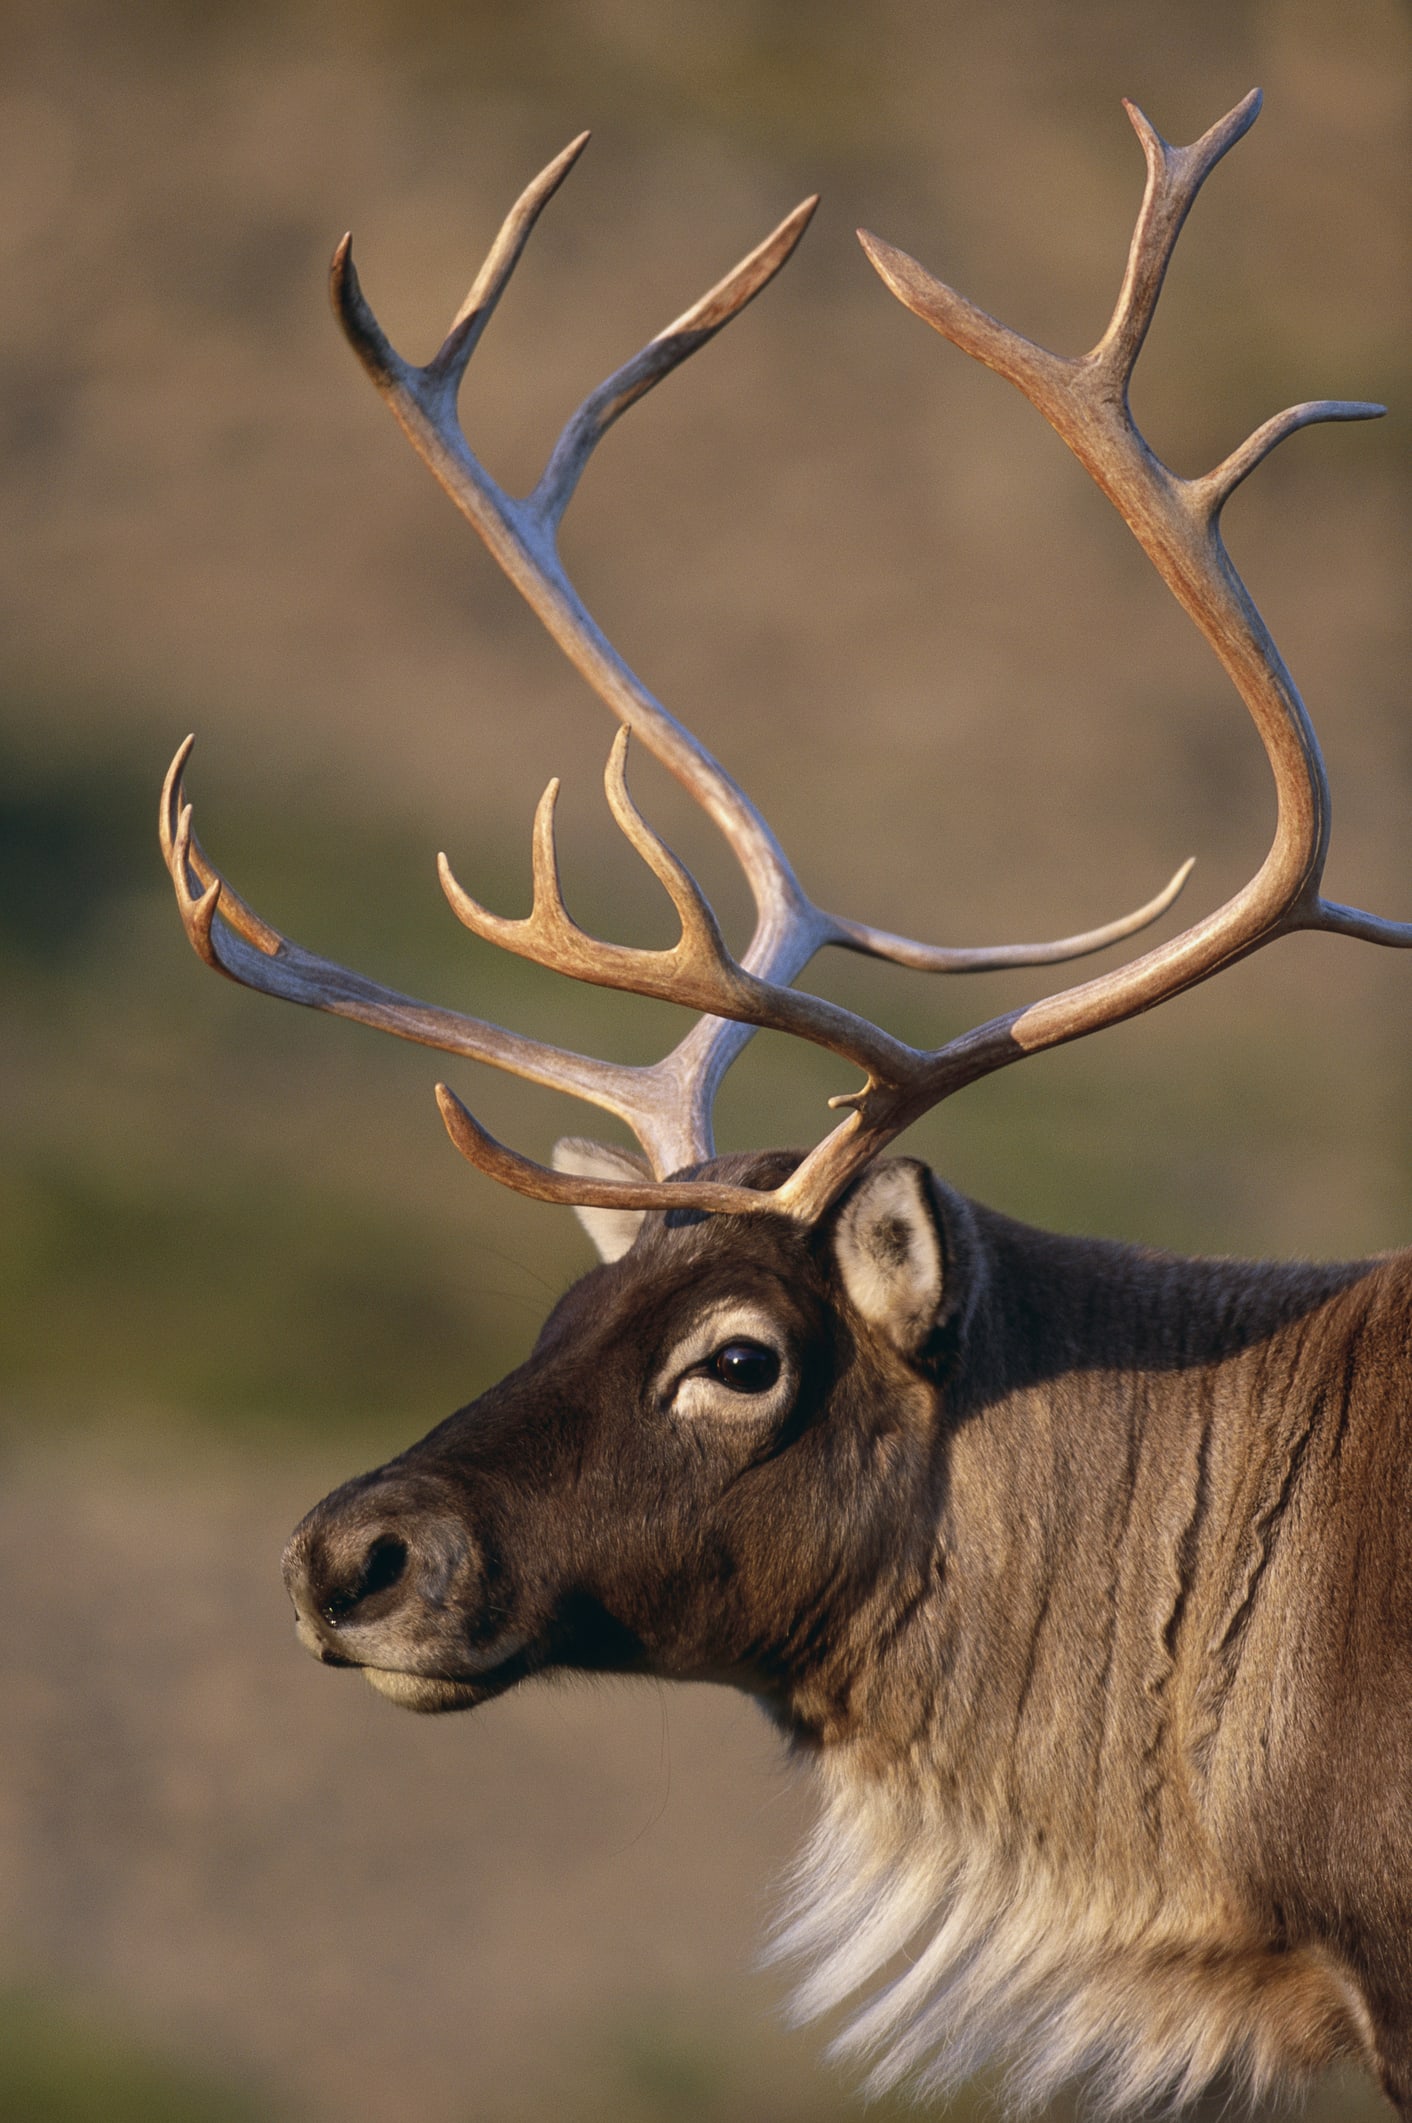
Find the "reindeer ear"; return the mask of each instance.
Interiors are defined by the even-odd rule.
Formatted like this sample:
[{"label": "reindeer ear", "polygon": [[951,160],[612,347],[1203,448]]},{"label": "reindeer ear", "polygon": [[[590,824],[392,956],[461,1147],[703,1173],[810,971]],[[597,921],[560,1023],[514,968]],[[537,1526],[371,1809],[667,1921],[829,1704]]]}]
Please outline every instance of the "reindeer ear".
[{"label": "reindeer ear", "polygon": [[[552,1152],[552,1165],[557,1172],[610,1181],[629,1181],[653,1178],[645,1162],[628,1151],[580,1138],[560,1138]],[[633,1245],[646,1213],[642,1210],[577,1206],[574,1211],[605,1263],[620,1258]]]},{"label": "reindeer ear", "polygon": [[943,1293],[943,1246],[928,1168],[911,1159],[884,1162],[871,1166],[844,1201],[833,1235],[834,1254],[848,1297],[863,1317],[883,1332],[905,1356],[915,1355],[937,1322]]}]

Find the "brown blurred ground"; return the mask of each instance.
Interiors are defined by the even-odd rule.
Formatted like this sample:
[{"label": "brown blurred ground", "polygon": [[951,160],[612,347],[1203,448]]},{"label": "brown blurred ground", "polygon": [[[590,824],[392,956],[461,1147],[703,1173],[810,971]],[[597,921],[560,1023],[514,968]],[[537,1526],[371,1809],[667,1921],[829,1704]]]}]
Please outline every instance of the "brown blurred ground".
[{"label": "brown blurred ground", "polygon": [[[178,735],[201,732],[192,785],[206,841],[272,919],[393,982],[583,1045],[645,1054],[671,1032],[665,1017],[496,965],[445,914],[429,859],[443,845],[472,890],[518,906],[532,803],[550,771],[565,776],[565,873],[583,918],[620,934],[660,935],[664,918],[601,823],[607,718],[556,660],[385,419],[330,325],[321,284],[330,244],[351,221],[367,289],[398,344],[430,348],[524,178],[586,122],[598,137],[545,223],[474,366],[465,415],[495,472],[523,486],[579,396],[817,186],[824,212],[780,284],[607,441],[569,518],[569,563],[625,653],[756,794],[823,903],[950,941],[1057,932],[1107,918],[1195,852],[1192,909],[1211,907],[1260,859],[1271,811],[1259,750],[1218,675],[1097,497],[1025,408],[896,309],[856,251],[853,224],[876,226],[1024,330],[1073,348],[1106,317],[1141,179],[1119,94],[1186,139],[1259,80],[1267,112],[1198,205],[1139,375],[1138,412],[1178,470],[1210,465],[1276,406],[1316,394],[1384,398],[1393,420],[1296,438],[1232,505],[1229,538],[1320,723],[1335,786],[1334,895],[1411,912],[1412,735],[1406,704],[1408,15],[1389,0],[1183,8],[611,5],[104,8],[61,4],[0,14],[0,363],[0,607],[9,654],[0,711],[4,1114],[6,1762],[0,1765],[0,1985],[257,2092],[255,2113],[325,2116],[826,2116],[832,2082],[801,2077],[818,2043],[774,2031],[770,1986],[741,1972],[804,1808],[746,1710],[711,1696],[532,1694],[475,1719],[421,1727],[295,1657],[273,1566],[286,1525],[326,1483],[413,1435],[522,1351],[548,1298],[586,1258],[571,1223],[460,1172],[431,1108],[432,1059],[226,990],[185,953],[149,850],[156,781]],[[1399,955],[1307,938],[1147,1019],[978,1088],[915,1135],[958,1184],[1036,1220],[1212,1250],[1358,1252],[1408,1239],[1410,964]],[[730,1143],[814,1132],[833,1072],[762,1044],[724,1103]],[[948,991],[863,967],[825,968],[829,988],[928,1040],[1033,988],[998,979]],[[537,1094],[465,1077],[476,1110],[536,1154],[581,1115]],[[742,898],[709,840],[645,763],[638,789],[739,926]]]}]

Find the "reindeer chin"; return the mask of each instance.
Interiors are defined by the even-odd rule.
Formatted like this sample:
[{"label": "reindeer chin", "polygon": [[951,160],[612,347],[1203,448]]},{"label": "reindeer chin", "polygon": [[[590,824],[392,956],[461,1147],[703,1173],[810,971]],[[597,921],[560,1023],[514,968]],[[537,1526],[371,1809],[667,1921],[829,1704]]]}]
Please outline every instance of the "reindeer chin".
[{"label": "reindeer chin", "polygon": [[472,1708],[500,1691],[491,1683],[467,1680],[454,1680],[364,1665],[359,1671],[373,1688],[392,1702],[419,1714],[436,1714]]},{"label": "reindeer chin", "polygon": [[533,1670],[531,1661],[525,1658],[523,1642],[506,1643],[506,1655],[482,1672],[445,1676],[359,1663],[358,1669],[371,1686],[393,1703],[423,1715],[471,1709],[506,1692]]}]

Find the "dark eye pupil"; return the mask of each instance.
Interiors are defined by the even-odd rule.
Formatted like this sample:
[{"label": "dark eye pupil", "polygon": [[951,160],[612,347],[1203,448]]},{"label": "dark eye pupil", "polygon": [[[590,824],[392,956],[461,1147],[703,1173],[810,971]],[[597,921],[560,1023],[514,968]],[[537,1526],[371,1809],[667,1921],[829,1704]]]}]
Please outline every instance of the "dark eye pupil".
[{"label": "dark eye pupil", "polygon": [[736,1341],[722,1347],[711,1360],[711,1369],[719,1381],[735,1392],[750,1394],[766,1392],[776,1383],[780,1373],[780,1359],[772,1348],[750,1341]]}]

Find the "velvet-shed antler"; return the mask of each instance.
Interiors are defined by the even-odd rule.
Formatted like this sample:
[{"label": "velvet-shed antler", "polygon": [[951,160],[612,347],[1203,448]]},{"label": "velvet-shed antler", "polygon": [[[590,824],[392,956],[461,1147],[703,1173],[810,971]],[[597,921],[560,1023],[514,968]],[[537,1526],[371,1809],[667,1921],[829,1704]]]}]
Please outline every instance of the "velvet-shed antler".
[{"label": "velvet-shed antler", "polygon": [[[585,1206],[660,1207],[816,1216],[858,1166],[859,1132],[876,1131],[882,1100],[912,1083],[925,1056],[840,1007],[794,991],[789,984],[828,943],[922,970],[951,973],[1057,963],[1102,949],[1154,921],[1179,893],[1190,863],[1148,904],[1101,928],[1044,944],[957,948],[920,943],[823,910],[808,897],[764,818],[702,744],[660,705],[612,648],[569,583],[557,550],[557,530],[594,446],[625,409],[710,339],[762,289],[791,255],[817,203],[806,200],[728,276],[589,396],[565,426],[536,488],[522,500],[505,495],[469,449],[455,410],[462,376],[540,213],[583,149],[584,134],[538,176],[513,208],[437,355],[418,368],[392,350],[361,293],[346,237],[332,263],[333,304],[354,349],[410,440],[561,647],[624,725],[608,765],[607,794],[620,827],[668,890],[683,924],[679,944],[664,952],[630,950],[589,940],[568,918],[559,889],[553,835],[554,783],[541,804],[534,835],[535,908],[527,921],[506,921],[477,906],[440,858],[443,885],[458,916],[479,934],[576,977],[681,1003],[705,1013],[674,1051],[648,1067],[590,1059],[401,994],[296,946],[251,910],[208,860],[194,834],[182,782],[192,740],[182,745],[165,780],[160,815],[161,842],[190,942],[207,965],[244,984],[571,1092],[620,1117],[642,1143],[656,1177],[638,1185],[549,1170],[494,1142],[443,1084],[437,1094],[452,1139],[475,1164],[524,1193]],[[833,1103],[858,1109],[806,1166],[775,1194],[670,1175],[712,1156],[711,1106],[721,1077],[755,1030],[765,1026],[796,1032],[864,1068],[868,1086]],[[726,837],[756,903],[756,928],[741,960],[733,959],[695,882],[640,817],[627,792],[624,761],[629,727],[696,799]]]},{"label": "velvet-shed antler", "polygon": [[[678,1207],[816,1218],[863,1167],[926,1110],[980,1076],[1153,1007],[1289,931],[1315,927],[1396,946],[1412,945],[1412,928],[1325,900],[1319,893],[1329,834],[1329,786],[1304,704],[1221,541],[1220,514],[1231,493],[1284,437],[1313,422],[1376,417],[1380,405],[1317,400],[1274,416],[1208,475],[1183,480],[1156,458],[1129,410],[1129,385],[1180,229],[1205,177],[1255,120],[1261,100],[1255,91],[1191,147],[1173,148],[1128,104],[1148,164],[1146,189],[1113,319],[1088,355],[1060,357],[996,322],[899,251],[860,231],[866,254],[897,298],[968,354],[1003,374],[1029,398],[1105,492],[1216,653],[1255,722],[1273,770],[1279,807],[1274,842],[1258,873],[1222,908],[1124,966],[983,1024],[934,1050],[915,1049],[853,1013],[789,985],[827,943],[925,970],[952,972],[1053,963],[1097,950],[1151,923],[1177,896],[1190,863],[1148,905],[1104,928],[1044,945],[953,950],[914,942],[823,911],[809,899],[764,818],[702,745],[655,700],[609,645],[568,582],[557,552],[556,531],[591,451],[613,420],[738,313],[788,259],[815,205],[808,200],[709,294],[588,397],[563,430],[539,485],[522,501],[505,496],[470,451],[455,416],[460,379],[538,215],[585,144],[579,139],[535,180],[513,210],[437,356],[418,369],[392,351],[362,297],[346,238],[333,261],[334,302],[353,346],[410,439],[560,645],[624,725],[607,766],[607,797],[620,828],[669,893],[682,929],[668,951],[633,949],[589,938],[568,917],[558,883],[552,782],[534,822],[534,908],[522,921],[493,915],[469,896],[440,857],[442,884],[458,917],[478,935],[573,977],[678,1003],[704,1014],[679,1046],[651,1067],[625,1067],[569,1053],[387,991],[284,940],[227,887],[194,840],[180,785],[189,742],[175,760],[163,798],[162,839],[192,944],[206,961],[235,979],[572,1092],[620,1116],[643,1143],[656,1178],[637,1184],[551,1171],[494,1142],[443,1084],[437,1094],[451,1137],[472,1162],[523,1193],[587,1206]],[[769,1027],[822,1045],[864,1072],[864,1087],[830,1102],[847,1116],[773,1192],[668,1176],[712,1155],[710,1107],[721,1076],[755,1029]],[[721,828],[750,884],[758,918],[748,950],[736,961],[694,880],[640,816],[626,788],[627,730],[633,730]]]}]

